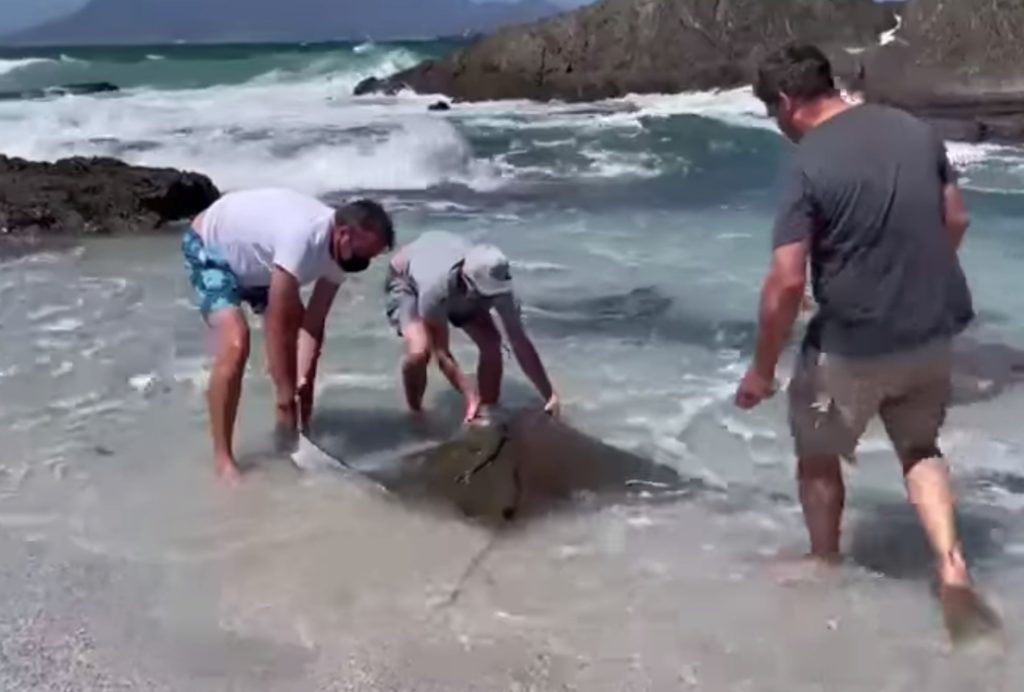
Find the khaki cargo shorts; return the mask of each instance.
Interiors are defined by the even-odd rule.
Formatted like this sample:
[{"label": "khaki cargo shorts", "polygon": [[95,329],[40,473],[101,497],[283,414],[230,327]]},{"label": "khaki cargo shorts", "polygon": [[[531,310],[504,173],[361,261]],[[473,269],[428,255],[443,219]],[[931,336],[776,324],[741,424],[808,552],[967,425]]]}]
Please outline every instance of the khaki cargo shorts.
[{"label": "khaki cargo shorts", "polygon": [[900,459],[921,459],[939,456],[938,435],[945,418],[951,395],[952,350],[950,341],[944,339],[910,351],[876,358],[850,359],[805,348],[800,353],[789,389],[789,421],[798,457],[841,456],[852,462],[860,438],[873,417],[878,414]]}]

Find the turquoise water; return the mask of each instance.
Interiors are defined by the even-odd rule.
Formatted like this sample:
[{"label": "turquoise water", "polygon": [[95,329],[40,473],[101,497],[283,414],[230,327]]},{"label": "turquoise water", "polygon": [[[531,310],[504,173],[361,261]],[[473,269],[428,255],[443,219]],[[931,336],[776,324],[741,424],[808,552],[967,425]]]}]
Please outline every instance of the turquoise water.
[{"label": "turquoise water", "polygon": [[[0,622],[10,666],[0,668],[3,689],[125,689],[256,690],[416,689],[757,690],[1014,690],[1023,664],[1016,651],[999,667],[945,659],[919,536],[902,502],[900,478],[879,429],[871,430],[851,480],[846,544],[852,561],[830,582],[784,580],[764,564],[772,555],[805,548],[781,396],[750,415],[735,410],[730,399],[751,352],[758,287],[765,269],[778,172],[790,151],[748,91],[627,97],[589,105],[506,103],[457,104],[449,113],[428,112],[432,96],[350,97],[352,85],[444,50],[433,44],[338,46],[206,47],[32,51],[0,56],[0,90],[37,88],[81,80],[117,82],[124,93],[0,102],[0,152],[37,160],[85,153],[203,171],[224,189],[280,183],[336,200],[371,193],[393,210],[401,243],[430,228],[497,242],[511,256],[529,327],[577,427],[697,477],[720,494],[676,505],[608,509],[539,523],[495,547],[456,608],[438,608],[487,537],[447,517],[398,510],[342,478],[298,478],[267,460],[272,394],[258,345],[245,385],[238,446],[258,467],[235,496],[219,495],[209,471],[203,389],[208,366],[206,336],[192,307],[174,237],[112,239],[0,266]],[[999,601],[1013,635],[1020,635],[1024,542],[1024,431],[1020,428],[1024,295],[1019,289],[1024,154],[1018,148],[948,144],[964,179],[973,223],[962,253],[981,318],[958,345],[957,401],[944,436],[964,506],[963,529],[982,584]],[[422,440],[403,416],[396,369],[401,347],[383,317],[382,267],[376,266],[344,289],[331,321],[319,396],[320,442],[354,460],[386,457]],[[455,404],[434,371],[427,399],[442,435],[456,427]],[[507,363],[509,403],[536,403],[513,361]],[[471,363],[469,344],[456,337],[456,355]]]},{"label": "turquoise water", "polygon": [[348,42],[297,44],[242,44],[196,46],[181,44],[123,47],[55,47],[24,49],[0,48],[0,92],[14,92],[77,83],[110,82],[124,89],[143,87],[159,89],[184,89],[243,83],[270,73],[285,78],[307,78],[360,69],[388,67],[380,60],[383,53],[389,54],[396,67],[412,64],[418,60],[442,56],[459,45],[456,40],[388,44],[382,49],[373,45]]}]

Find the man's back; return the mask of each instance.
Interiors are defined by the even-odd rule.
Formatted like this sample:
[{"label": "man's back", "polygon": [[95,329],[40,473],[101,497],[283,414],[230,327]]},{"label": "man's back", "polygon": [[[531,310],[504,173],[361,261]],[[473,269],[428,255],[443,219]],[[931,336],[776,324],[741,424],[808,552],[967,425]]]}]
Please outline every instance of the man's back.
[{"label": "man's back", "polygon": [[325,275],[338,282],[344,278],[329,254],[326,242],[335,211],[314,197],[284,188],[259,188],[232,192],[223,196],[202,214],[200,233],[204,241],[223,255],[245,286],[269,286],[272,267],[275,262],[283,265],[304,284]]},{"label": "man's back", "polygon": [[854,357],[866,357],[902,351],[960,331],[972,318],[971,298],[944,221],[943,186],[956,178],[947,160],[943,143],[925,123],[902,111],[877,105],[862,105],[840,112],[807,134],[798,148],[775,230],[776,247],[792,241],[806,224],[811,224],[811,263],[814,292],[820,310],[808,329],[808,340],[823,351]]},{"label": "man's back", "polygon": [[468,242],[456,235],[443,231],[428,231],[401,249],[392,264],[398,272],[406,276],[418,294],[418,309],[421,316],[438,322],[443,321],[449,294],[450,275],[455,265],[462,261],[470,247]]}]

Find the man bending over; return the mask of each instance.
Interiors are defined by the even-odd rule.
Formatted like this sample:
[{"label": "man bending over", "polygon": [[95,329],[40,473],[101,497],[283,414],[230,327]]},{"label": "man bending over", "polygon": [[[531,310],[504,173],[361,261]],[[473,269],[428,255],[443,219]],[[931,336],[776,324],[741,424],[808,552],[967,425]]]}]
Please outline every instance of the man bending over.
[{"label": "man bending over", "polygon": [[[472,245],[455,235],[444,232],[428,232],[399,250],[392,259],[386,282],[387,305],[386,312],[389,321],[403,338],[405,345],[402,372],[408,407],[415,412],[420,411],[427,382],[427,368],[432,357],[436,357],[438,366],[452,385],[464,397],[466,422],[476,419],[481,406],[493,406],[498,401],[503,370],[500,334],[491,315],[492,308],[501,319],[516,359],[545,402],[545,411],[557,416],[559,412],[559,401],[538,354],[525,330],[515,294],[508,260],[499,249],[490,245]],[[464,377],[449,348],[449,324],[464,331],[479,349],[477,376],[479,391]]]},{"label": "man bending over", "polygon": [[[208,401],[216,471],[221,478],[233,484],[239,480],[233,449],[233,434],[245,367],[250,351],[250,330],[241,304],[248,303],[255,314],[264,315],[267,363],[275,388],[277,433],[289,435],[308,424],[312,412],[314,380],[328,313],[344,275],[366,269],[371,259],[394,246],[392,220],[377,203],[363,199],[336,209],[308,196],[285,189],[267,188],[228,193],[195,218],[182,243],[185,264],[201,315],[215,335],[216,355],[209,382]],[[303,306],[299,287],[314,284],[308,304]]]}]

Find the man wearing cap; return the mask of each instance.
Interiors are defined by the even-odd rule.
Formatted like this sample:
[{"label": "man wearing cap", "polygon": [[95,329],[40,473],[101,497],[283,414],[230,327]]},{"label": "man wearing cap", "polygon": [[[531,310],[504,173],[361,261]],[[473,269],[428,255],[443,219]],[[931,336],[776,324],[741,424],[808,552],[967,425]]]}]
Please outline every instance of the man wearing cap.
[{"label": "man wearing cap", "polygon": [[[448,232],[428,232],[396,252],[391,262],[386,282],[387,318],[406,342],[402,372],[408,407],[414,412],[420,411],[427,381],[427,368],[431,357],[436,357],[439,368],[465,400],[465,421],[476,419],[481,407],[494,405],[499,398],[502,373],[501,336],[491,315],[492,308],[500,317],[514,354],[522,369],[545,401],[545,411],[558,416],[560,403],[538,354],[523,325],[507,258],[493,245],[473,245]],[[464,377],[449,348],[449,323],[465,332],[479,349],[477,376],[479,391]]]}]

